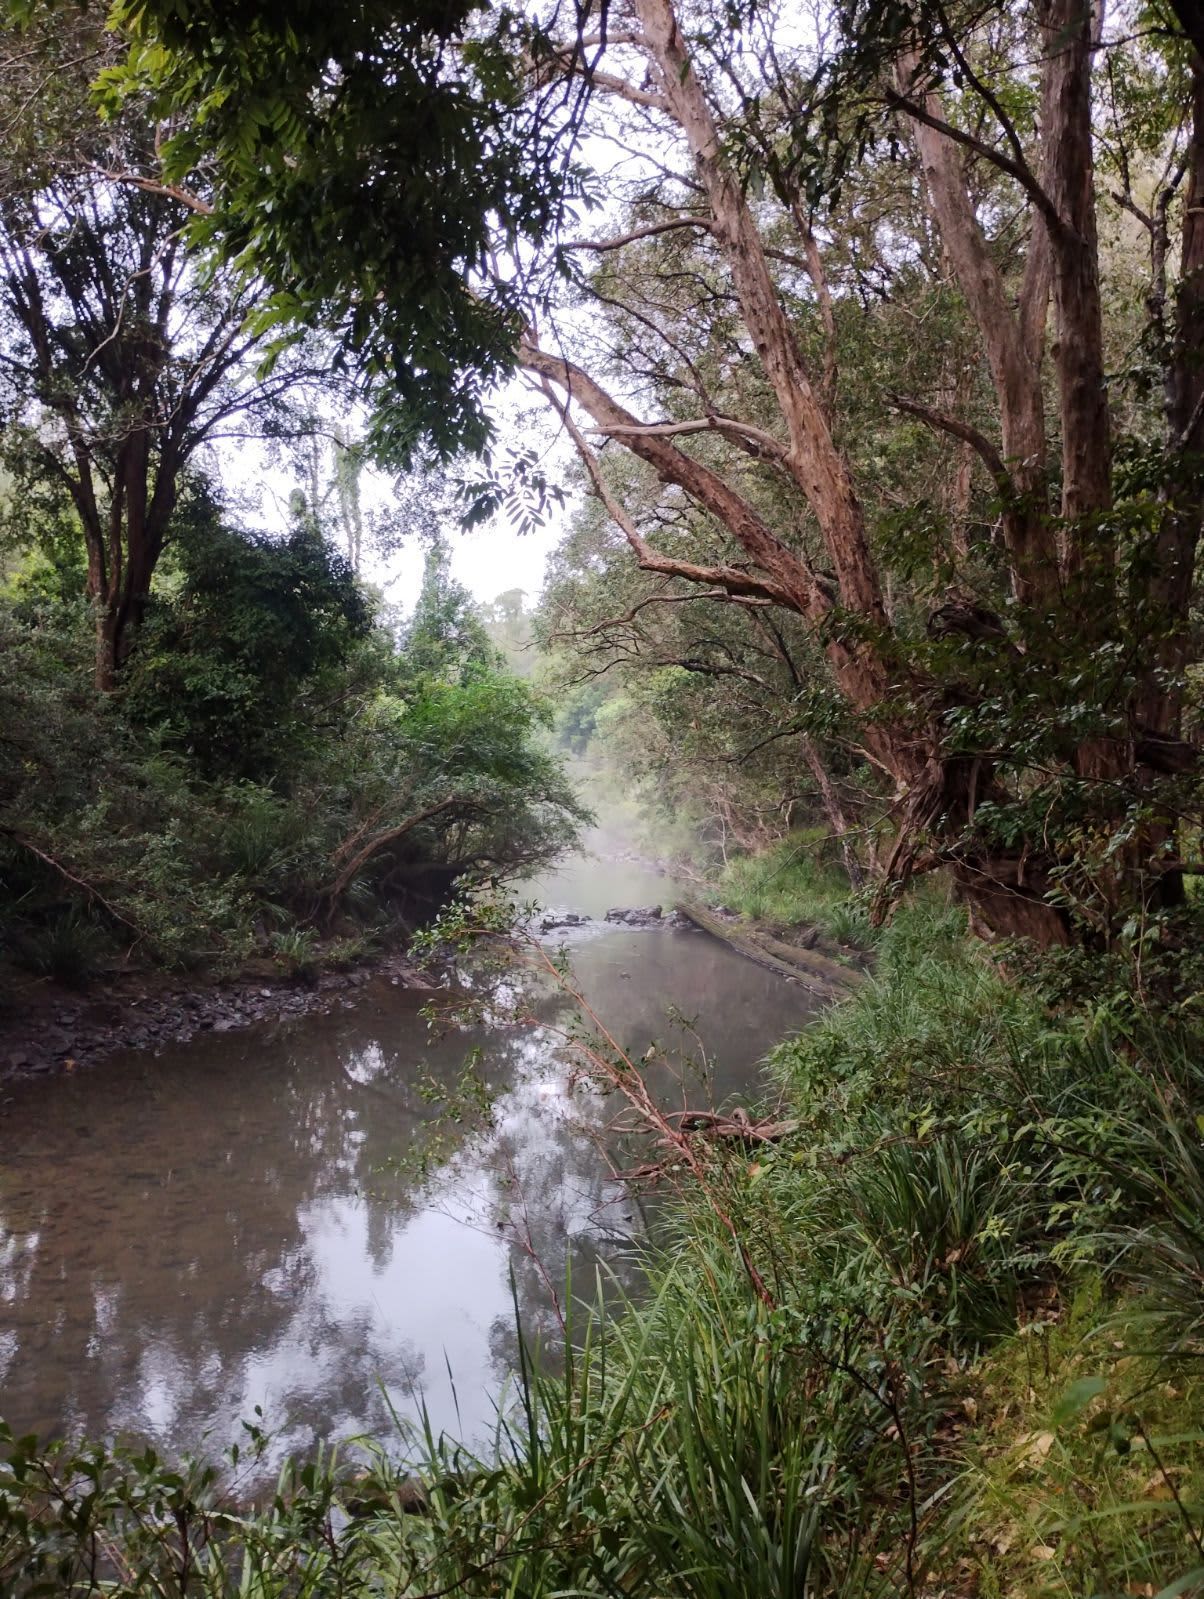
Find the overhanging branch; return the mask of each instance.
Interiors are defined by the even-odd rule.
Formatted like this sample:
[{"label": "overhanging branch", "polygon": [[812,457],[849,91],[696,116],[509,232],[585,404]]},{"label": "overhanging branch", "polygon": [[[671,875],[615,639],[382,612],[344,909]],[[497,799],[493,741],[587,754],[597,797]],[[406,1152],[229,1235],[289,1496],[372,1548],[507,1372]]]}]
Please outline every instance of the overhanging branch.
[{"label": "overhanging branch", "polygon": [[888,105],[975,153],[1010,176],[1023,188],[1055,234],[1061,238],[1073,236],[1074,232],[1027,164],[1022,164],[979,138],[936,115],[911,97],[887,86],[884,92]]},{"label": "overhanging branch", "polygon": [[[519,365],[539,378],[544,392],[561,416],[601,498],[645,568],[742,593],[769,598],[817,621],[828,614],[833,598],[798,554],[781,542],[752,507],[721,474],[677,448],[669,439],[640,432],[641,422],[609,396],[593,378],[565,358],[542,350],[528,337],[519,346]],[[601,431],[610,435],[615,428],[636,429],[626,437],[627,447],[719,521],[765,576],[760,578],[737,568],[700,566],[671,560],[652,550],[610,492],[598,468],[596,456],[570,416],[570,399],[576,399]],[[555,396],[552,385],[565,393],[563,403]]]},{"label": "overhanging branch", "polygon": [[700,217],[682,217],[640,227],[618,236],[600,240],[579,239],[567,241],[561,248],[572,250],[582,250],[602,253],[617,250],[635,242],[685,228],[690,228],[709,233],[714,231],[713,223],[708,219]]},{"label": "overhanging branch", "polygon": [[774,459],[783,459],[787,453],[785,447],[768,432],[756,426],[731,417],[716,414],[702,418],[641,424],[613,424],[593,430],[606,436],[621,439],[629,437],[667,437],[712,431],[731,437],[738,443],[752,442],[758,446],[758,453]]},{"label": "overhanging branch", "polygon": [[568,399],[561,400],[556,396],[549,379],[545,377],[542,382],[545,394],[560,414],[566,429],[586,469],[596,493],[610,516],[623,533],[643,569],[695,583],[719,587],[730,595],[756,597],[797,610],[798,606],[788,590],[767,578],[724,565],[703,565],[681,561],[661,554],[643,538],[633,520],[611,491],[606,482],[596,455],[571,416]]},{"label": "overhanging branch", "polygon": [[128,170],[113,170],[97,166],[92,168],[97,174],[116,184],[137,188],[145,192],[172,199],[198,215],[211,216],[215,214],[215,208],[195,194],[181,187],[146,177]]},{"label": "overhanging branch", "polygon": [[646,596],[621,615],[606,618],[586,628],[558,628],[553,635],[554,639],[582,639],[603,634],[611,630],[631,624],[642,611],[653,605],[672,605],[706,601],[736,604],[754,608],[766,607],[774,602],[766,598],[735,595],[725,589],[701,590],[684,593],[658,593]]},{"label": "overhanging branch", "polygon": [[985,435],[968,423],[932,408],[918,401],[892,392],[887,396],[896,409],[915,416],[932,429],[945,433],[970,445],[984,462],[1001,495],[1008,499],[1013,498],[1015,493],[1013,482],[997,449]]}]

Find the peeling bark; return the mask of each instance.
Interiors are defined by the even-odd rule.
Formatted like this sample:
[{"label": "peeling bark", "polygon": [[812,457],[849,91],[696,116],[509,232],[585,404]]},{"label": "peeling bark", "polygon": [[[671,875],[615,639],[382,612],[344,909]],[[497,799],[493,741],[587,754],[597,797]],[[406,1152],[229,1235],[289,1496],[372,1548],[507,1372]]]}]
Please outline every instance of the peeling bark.
[{"label": "peeling bark", "polygon": [[1062,516],[1074,526],[1066,530],[1061,562],[1063,578],[1079,571],[1090,558],[1111,556],[1094,516],[1111,503],[1111,427],[1103,354],[1103,333],[1095,207],[1094,155],[1091,120],[1092,7],[1089,0],[1043,0],[1037,11],[1045,53],[1042,104],[1045,185],[1063,224],[1050,238],[1056,340],[1053,353],[1058,378],[1062,440]]},{"label": "peeling bark", "polygon": [[983,344],[999,406],[1002,463],[1006,477],[993,472],[1004,502],[1003,533],[1011,563],[1013,591],[1025,603],[1047,603],[1056,589],[1057,572],[1046,510],[1047,480],[1047,447],[1040,371],[1022,315],[1013,310],[973,208],[957,146],[940,128],[945,123],[940,97],[915,85],[916,57],[907,55],[897,66],[897,82],[907,104],[917,95],[931,121],[913,121],[913,134],[921,160],[932,216]]},{"label": "peeling bark", "polygon": [[[686,140],[712,212],[714,234],[727,263],[744,318],[781,411],[789,439],[788,468],[817,517],[838,580],[841,604],[885,630],[886,618],[876,568],[870,554],[862,510],[847,464],[834,443],[825,410],[813,387],[768,267],[763,243],[740,184],[725,162],[711,109],[695,73],[670,0],[634,0],[652,61],[661,75],[663,95]],[[876,663],[866,661],[866,673],[876,674]]]},{"label": "peeling bark", "polygon": [[[598,494],[645,569],[795,612],[815,628],[844,703],[863,722],[863,753],[896,783],[896,838],[886,876],[896,881],[945,865],[985,933],[1058,944],[1075,936],[1068,915],[1051,902],[1062,860],[1044,839],[1015,854],[990,845],[974,827],[975,809],[986,799],[1009,802],[994,756],[953,754],[942,709],[964,704],[957,684],[928,682],[908,661],[907,641],[894,635],[856,484],[834,432],[835,319],[818,244],[788,192],[777,195],[803,237],[806,259],[767,249],[754,212],[723,147],[720,125],[670,0],[632,0],[648,65],[643,87],[682,138],[694,165],[688,213],[606,242],[609,249],[678,226],[696,231],[720,258],[777,414],[756,436],[733,418],[722,419],[699,385],[707,418],[640,421],[580,366],[524,338],[519,363],[549,385]],[[1007,623],[958,590],[934,615],[931,633],[963,631],[1018,659],[1081,594],[1091,596],[1085,636],[1114,636],[1111,422],[1104,364],[1090,76],[1099,20],[1088,0],[1038,0],[1032,16],[1039,67],[1038,158],[1027,152],[1001,98],[979,78],[956,40],[948,39],[960,76],[993,123],[990,135],[953,122],[916,52],[904,51],[885,90],[887,102],[912,130],[935,229],[981,340],[998,414],[998,435],[957,415],[958,390],[943,404],[893,395],[894,404],[961,443],[950,493],[955,511],[969,503],[971,450],[982,460],[998,492],[1015,609]],[[1204,501],[1204,183],[1204,58],[1197,58],[1173,367],[1167,378],[1169,453],[1183,463],[1160,530],[1153,596],[1171,621],[1158,661],[1163,673],[1182,668],[1183,633]],[[601,463],[571,418],[575,406],[589,416],[597,433],[634,453],[721,525],[748,561],[708,567],[664,554],[644,539],[608,486]],[[830,576],[785,542],[731,481],[691,453],[690,436],[719,432],[789,475],[819,531]],[[1149,752],[1178,749],[1178,698],[1150,671],[1146,707],[1128,731],[1065,752],[1066,776],[1138,784],[1160,768]],[[972,163],[988,163],[1018,187],[1028,214],[1028,247],[1018,293],[1000,265],[1001,247],[980,221]],[[769,268],[773,258],[806,272],[815,288],[825,344],[818,381],[808,369]],[[1144,882],[1155,837],[1142,835],[1121,865],[1130,886]],[[1051,306],[1058,409],[1051,419],[1041,375]],[[838,836],[848,827],[803,748]],[[1060,492],[1049,457],[1051,437],[1061,449]]]}]

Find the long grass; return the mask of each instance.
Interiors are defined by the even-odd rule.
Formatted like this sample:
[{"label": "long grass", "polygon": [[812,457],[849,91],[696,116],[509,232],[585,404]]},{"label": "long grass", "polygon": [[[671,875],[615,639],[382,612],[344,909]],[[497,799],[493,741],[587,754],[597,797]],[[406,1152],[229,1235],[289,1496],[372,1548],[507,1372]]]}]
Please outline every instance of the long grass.
[{"label": "long grass", "polygon": [[290,1467],[269,1507],[235,1512],[215,1477],[100,1451],[53,1455],[15,1444],[0,1478],[0,1592],[274,1599],[290,1595],[612,1595],[635,1599],[899,1595],[1191,1595],[1204,1586],[1204,1440],[1204,1048],[1186,1025],[1047,1011],[1038,993],[1009,984],[965,937],[957,915],[936,902],[903,909],[879,941],[874,976],[855,997],[775,1052],[770,1065],[798,1131],[756,1152],[698,1146],[706,1177],[668,1206],[647,1263],[648,1299],[575,1306],[562,1370],[548,1370],[526,1349],[491,1449],[473,1450],[427,1431],[393,1447],[361,1446],[358,1459]]},{"label": "long grass", "polygon": [[818,925],[842,942],[866,946],[874,940],[865,912],[850,901],[847,879],[831,861],[825,859],[818,837],[813,831],[793,835],[762,853],[734,858],[721,874],[714,891],[716,899],[759,921],[783,927],[803,923]]}]

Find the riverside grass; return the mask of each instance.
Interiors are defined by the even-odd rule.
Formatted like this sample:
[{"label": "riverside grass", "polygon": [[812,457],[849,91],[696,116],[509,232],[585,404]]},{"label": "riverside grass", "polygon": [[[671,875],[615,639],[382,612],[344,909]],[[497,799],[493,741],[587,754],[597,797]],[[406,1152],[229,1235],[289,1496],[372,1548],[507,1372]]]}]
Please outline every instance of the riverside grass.
[{"label": "riverside grass", "polygon": [[[269,1505],[238,1512],[209,1467],[170,1470],[152,1456],[10,1444],[0,1483],[0,1591],[16,1594],[203,1596],[625,1595],[643,1599],[826,1595],[1187,1595],[1204,1592],[1204,1295],[1204,1050],[1185,1020],[1046,1008],[1035,988],[1006,983],[965,935],[959,914],[934,898],[905,905],[876,941],[875,977],[855,996],[773,1053],[769,1075],[801,1126],[789,1143],[749,1156],[715,1153],[708,1181],[769,1293],[759,1296],[714,1207],[683,1186],[649,1254],[650,1297],[627,1305],[603,1281],[588,1306],[577,1302],[559,1375],[526,1350],[492,1448],[473,1452],[428,1430],[288,1467]],[[414,1514],[413,1473],[424,1483],[422,1514]],[[815,920],[798,896],[788,914]]]}]

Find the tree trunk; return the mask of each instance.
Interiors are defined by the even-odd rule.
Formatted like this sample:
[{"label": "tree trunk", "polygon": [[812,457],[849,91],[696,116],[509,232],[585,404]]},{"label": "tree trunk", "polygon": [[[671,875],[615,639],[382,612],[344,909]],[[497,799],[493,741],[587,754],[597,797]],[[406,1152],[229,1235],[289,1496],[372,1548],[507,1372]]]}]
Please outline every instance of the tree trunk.
[{"label": "tree trunk", "polygon": [[[1159,530],[1150,582],[1153,621],[1160,645],[1139,697],[1137,715],[1141,731],[1172,738],[1179,734],[1189,641],[1187,624],[1204,506],[1204,476],[1200,464],[1204,451],[1204,58],[1197,47],[1192,59],[1192,128],[1188,155],[1180,249],[1180,272],[1165,382],[1168,464],[1166,505]],[[1155,240],[1154,293],[1159,300],[1165,296],[1165,259],[1169,238]],[[1161,320],[1161,304],[1155,310],[1156,320]]]},{"label": "tree trunk", "polygon": [[96,623],[95,627],[96,643],[94,678],[96,688],[103,693],[111,693],[116,685],[119,629],[118,624],[118,612],[114,604],[99,599],[96,603]]},{"label": "tree trunk", "polygon": [[1056,343],[1053,350],[1058,379],[1062,433],[1062,515],[1067,524],[1062,564],[1064,578],[1089,565],[1097,571],[1112,560],[1108,532],[1093,519],[1111,503],[1111,427],[1103,351],[1103,326],[1100,293],[1091,112],[1092,9],[1090,0],[1044,0],[1038,12],[1046,58],[1043,79],[1042,113],[1045,156],[1042,181],[1061,222],[1051,236]]},{"label": "tree trunk", "polygon": [[853,844],[849,822],[829,773],[813,741],[804,735],[801,744],[804,760],[816,783],[825,815],[841,854],[842,861],[853,889],[859,889],[864,883],[864,873]]},{"label": "tree trunk", "polygon": [[1019,311],[1014,309],[975,213],[958,148],[939,127],[945,120],[940,96],[915,83],[916,59],[909,55],[900,62],[895,76],[905,103],[917,103],[931,121],[913,120],[913,134],[922,163],[929,208],[984,347],[999,410],[1002,457],[1009,479],[1001,528],[1011,564],[1013,592],[1025,603],[1048,602],[1056,588],[1057,573],[1051,558],[1046,501],[1047,450],[1042,387],[1030,324],[1036,319],[1035,303],[1044,295],[1043,257],[1034,257],[1034,271],[1027,274]]},{"label": "tree trunk", "polygon": [[986,860],[980,865],[956,865],[952,872],[959,899],[967,906],[973,930],[980,936],[990,941],[1014,938],[1027,940],[1043,949],[1067,946],[1072,942],[1071,928],[1065,913],[1045,900],[1044,893],[1048,885],[1037,872],[1026,878],[1023,861]]}]

